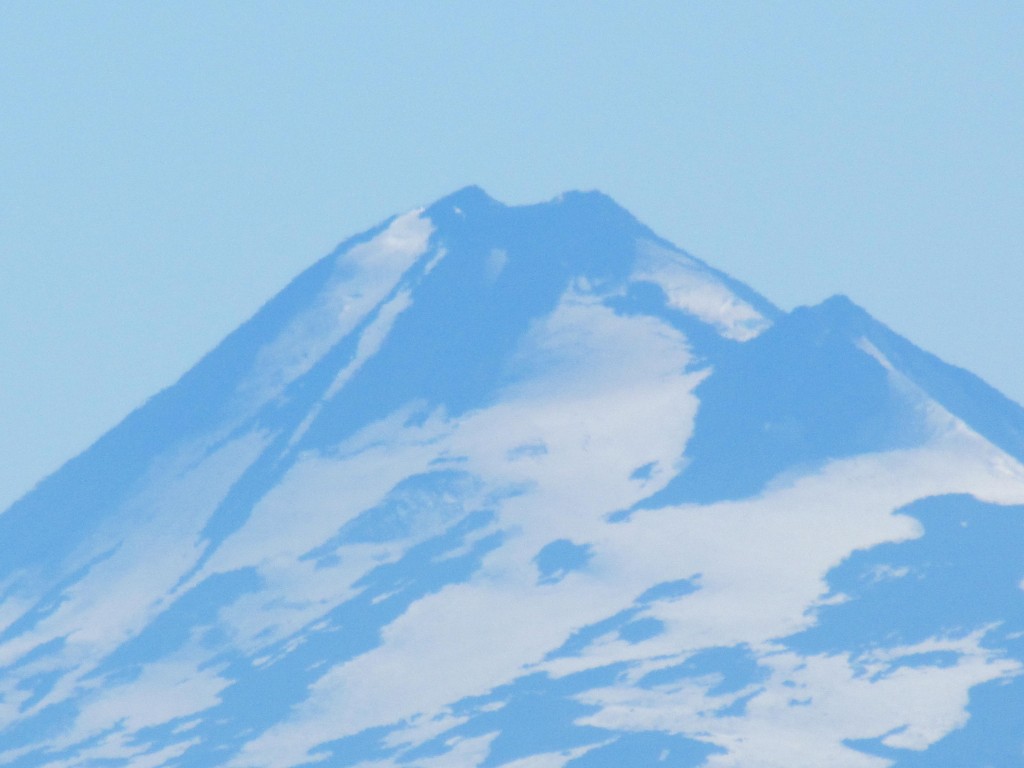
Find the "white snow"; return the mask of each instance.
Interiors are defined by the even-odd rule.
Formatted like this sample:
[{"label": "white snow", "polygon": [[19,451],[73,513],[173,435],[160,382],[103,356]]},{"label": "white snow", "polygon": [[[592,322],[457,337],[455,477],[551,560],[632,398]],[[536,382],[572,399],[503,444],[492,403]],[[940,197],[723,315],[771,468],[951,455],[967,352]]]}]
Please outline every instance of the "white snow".
[{"label": "white snow", "polygon": [[747,341],[757,336],[769,326],[770,322],[747,302],[738,297],[712,273],[685,255],[649,241],[641,241],[638,245],[638,265],[631,279],[637,281],[654,282],[663,289],[671,306],[714,326],[724,337],[739,341]]}]

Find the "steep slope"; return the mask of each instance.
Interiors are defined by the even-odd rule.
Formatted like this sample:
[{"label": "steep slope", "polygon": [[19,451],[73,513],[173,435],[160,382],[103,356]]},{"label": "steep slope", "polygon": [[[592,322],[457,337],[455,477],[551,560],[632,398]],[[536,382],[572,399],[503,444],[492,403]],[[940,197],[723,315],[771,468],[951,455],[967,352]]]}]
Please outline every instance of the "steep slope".
[{"label": "steep slope", "polygon": [[940,407],[1017,460],[1024,460],[1024,410],[969,373],[946,364],[910,344],[841,295],[814,307],[802,307],[779,319],[772,328],[747,344],[734,346],[717,359],[714,374],[696,390],[701,401],[694,436],[687,449],[687,471],[676,477],[658,496],[655,502],[708,501],[752,495],[781,473],[861,453],[915,446],[926,439],[930,426],[922,407]]},{"label": "steep slope", "polygon": [[471,187],[357,236],[309,269],[191,371],[0,517],[0,765],[291,766],[314,764],[376,766],[872,766],[964,752],[956,734],[979,732],[992,765],[1011,765],[1018,733],[992,702],[1020,695],[1022,542],[1024,411],[977,380],[923,353],[841,297],[785,315],[752,290],[664,242],[602,194],[570,193],[543,205],[511,208]]}]

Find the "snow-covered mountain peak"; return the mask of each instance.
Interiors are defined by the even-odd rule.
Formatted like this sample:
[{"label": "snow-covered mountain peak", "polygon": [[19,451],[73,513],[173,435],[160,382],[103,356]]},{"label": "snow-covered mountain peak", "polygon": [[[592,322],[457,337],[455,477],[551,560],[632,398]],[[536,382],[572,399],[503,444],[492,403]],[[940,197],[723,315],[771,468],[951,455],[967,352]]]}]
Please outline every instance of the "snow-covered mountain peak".
[{"label": "snow-covered mountain peak", "polygon": [[181,379],[0,516],[0,764],[12,766],[358,766],[362,768],[752,766],[1016,765],[1020,730],[1006,713],[1022,711],[1024,428],[1024,411],[977,379],[922,352],[842,296],[785,314],[753,290],[666,242],[601,193],[569,193],[537,206],[506,206],[470,187],[355,236],[308,269]]}]

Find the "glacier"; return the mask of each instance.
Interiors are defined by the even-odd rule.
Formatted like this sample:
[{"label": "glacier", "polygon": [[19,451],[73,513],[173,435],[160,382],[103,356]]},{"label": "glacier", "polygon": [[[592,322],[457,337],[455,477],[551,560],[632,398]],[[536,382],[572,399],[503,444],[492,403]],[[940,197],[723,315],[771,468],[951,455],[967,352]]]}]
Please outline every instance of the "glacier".
[{"label": "glacier", "polygon": [[572,192],[538,205],[505,206],[471,186],[352,238],[303,273],[183,376],[0,515],[0,766],[267,767],[290,766],[571,768],[1022,765],[1024,749],[1024,409],[973,376],[917,348],[842,296],[786,313],[743,284],[662,239],[603,194]]}]

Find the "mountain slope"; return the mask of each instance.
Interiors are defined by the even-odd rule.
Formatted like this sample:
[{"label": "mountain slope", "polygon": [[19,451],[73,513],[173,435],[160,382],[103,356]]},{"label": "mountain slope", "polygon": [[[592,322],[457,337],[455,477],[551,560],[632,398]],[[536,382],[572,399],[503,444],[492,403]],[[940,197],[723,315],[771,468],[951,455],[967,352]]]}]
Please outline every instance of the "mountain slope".
[{"label": "mountain slope", "polygon": [[0,765],[339,766],[877,766],[963,752],[962,733],[996,746],[985,754],[992,765],[1015,765],[1019,733],[990,701],[1019,694],[1021,610],[1024,411],[984,384],[922,352],[841,297],[784,314],[760,295],[662,240],[600,193],[570,193],[541,206],[505,207],[471,187],[353,238],[309,269],[187,374],[0,517]]}]

